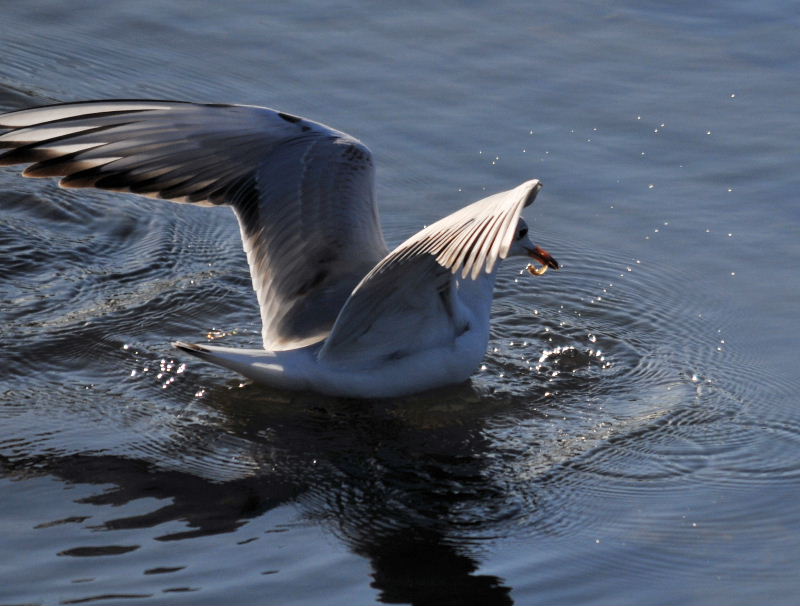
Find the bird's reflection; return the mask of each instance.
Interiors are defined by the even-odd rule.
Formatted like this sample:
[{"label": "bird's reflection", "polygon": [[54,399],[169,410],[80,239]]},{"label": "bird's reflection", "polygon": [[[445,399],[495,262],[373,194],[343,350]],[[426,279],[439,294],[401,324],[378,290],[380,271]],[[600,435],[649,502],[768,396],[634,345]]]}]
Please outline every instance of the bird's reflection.
[{"label": "bird's reflection", "polygon": [[[161,541],[182,540],[210,534],[231,532],[283,503],[299,503],[310,520],[321,520],[356,553],[368,558],[373,568],[373,585],[386,603],[452,603],[511,604],[508,588],[499,577],[476,574],[480,562],[461,539],[470,532],[481,532],[481,514],[486,503],[499,496],[486,480],[479,455],[488,447],[480,428],[489,411],[470,388],[401,403],[373,403],[327,400],[301,395],[271,401],[260,387],[237,390],[221,389],[207,393],[204,404],[217,409],[214,423],[198,432],[196,425],[176,423],[169,440],[147,444],[146,454],[41,456],[0,460],[0,469],[12,476],[44,471],[71,483],[111,485],[101,493],[83,499],[84,504],[123,505],[146,496],[162,500],[164,505],[148,513],[107,520],[93,529],[153,528],[170,521],[181,521],[185,529],[156,537]],[[192,467],[185,466],[186,453],[191,451]],[[224,479],[229,461],[231,478]]]},{"label": "bird's reflection", "polygon": [[372,542],[366,540],[355,548],[356,552],[369,557],[373,567],[374,587],[379,590],[381,601],[388,603],[435,604],[470,604],[491,605],[512,604],[510,588],[503,586],[501,579],[495,576],[476,574],[477,562],[472,558],[462,553],[443,536],[434,531],[404,531],[393,534],[381,535]]}]

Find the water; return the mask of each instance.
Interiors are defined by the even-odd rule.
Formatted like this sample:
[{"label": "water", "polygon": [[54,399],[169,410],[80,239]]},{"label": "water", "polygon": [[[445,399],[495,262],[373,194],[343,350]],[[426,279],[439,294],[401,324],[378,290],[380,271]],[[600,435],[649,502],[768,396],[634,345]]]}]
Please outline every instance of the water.
[{"label": "water", "polygon": [[471,384],[400,401],[356,402],[286,394],[243,383],[229,372],[176,354],[173,339],[246,346],[258,343],[259,319],[234,219],[226,209],[204,209],[97,192],[56,189],[50,180],[22,180],[12,168],[0,171],[0,344],[4,368],[0,412],[0,604],[414,603],[785,604],[796,602],[800,553],[800,418],[797,412],[797,268],[800,257],[797,161],[798,9],[789,2],[623,3],[504,4],[487,6],[408,4],[392,9],[301,4],[106,2],[9,3],[1,20],[0,107],[10,109],[56,100],[151,97],[268,105],[327,123],[360,137],[376,154],[382,219],[390,245],[464,204],[536,176],[546,187],[528,215],[534,239],[562,261],[564,271],[533,279],[510,261],[499,279],[490,350]]}]

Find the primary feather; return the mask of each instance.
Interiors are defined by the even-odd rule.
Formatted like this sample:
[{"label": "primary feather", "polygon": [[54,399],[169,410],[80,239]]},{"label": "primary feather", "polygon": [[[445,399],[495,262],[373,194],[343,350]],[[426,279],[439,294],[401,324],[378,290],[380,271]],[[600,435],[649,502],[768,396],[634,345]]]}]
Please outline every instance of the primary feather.
[{"label": "primary feather", "polygon": [[16,129],[0,136],[0,148],[11,148],[0,156],[0,165],[29,164],[23,174],[29,177],[60,177],[62,187],[92,187],[187,203],[230,206],[237,215],[261,311],[265,349],[289,349],[320,340],[327,335],[339,310],[355,285],[386,253],[373,194],[374,170],[370,151],[356,139],[322,125],[267,108],[233,105],[205,105],[166,101],[99,101],[49,106],[5,114],[0,119],[0,128]]}]

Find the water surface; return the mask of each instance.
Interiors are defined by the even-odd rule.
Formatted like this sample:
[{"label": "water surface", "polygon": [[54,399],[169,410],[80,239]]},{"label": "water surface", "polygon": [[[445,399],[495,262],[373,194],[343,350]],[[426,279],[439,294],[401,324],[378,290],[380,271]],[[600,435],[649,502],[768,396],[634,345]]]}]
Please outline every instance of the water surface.
[{"label": "water surface", "polygon": [[57,189],[50,180],[22,180],[14,169],[0,170],[0,341],[4,371],[0,386],[1,604],[374,603],[791,604],[798,594],[800,450],[796,360],[800,213],[797,203],[798,10],[791,2],[650,3],[469,6],[409,4],[391,10],[307,3],[257,7],[249,3],[82,2],[9,4],[0,23],[0,105],[4,111],[50,101],[142,97],[261,104],[315,119],[359,136],[377,157],[380,209],[390,245],[460,206],[537,177],[546,187],[527,214],[535,239],[562,262],[564,271],[533,279],[511,260],[500,273],[489,352],[470,384],[398,401],[362,402],[283,393],[246,383],[229,372],[180,355],[168,345],[175,340],[250,346],[259,343],[259,318],[235,221],[227,210],[199,208],[100,192]]}]

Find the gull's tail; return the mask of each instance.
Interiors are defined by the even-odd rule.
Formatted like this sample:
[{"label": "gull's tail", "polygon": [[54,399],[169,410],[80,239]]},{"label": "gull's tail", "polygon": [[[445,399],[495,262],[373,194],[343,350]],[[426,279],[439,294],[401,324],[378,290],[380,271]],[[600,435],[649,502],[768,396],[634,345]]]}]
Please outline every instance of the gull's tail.
[{"label": "gull's tail", "polygon": [[178,341],[172,343],[173,346],[202,360],[230,369],[258,382],[282,389],[295,390],[310,390],[309,374],[313,375],[316,359],[312,347],[273,352],[260,349],[247,349],[185,343]]}]

